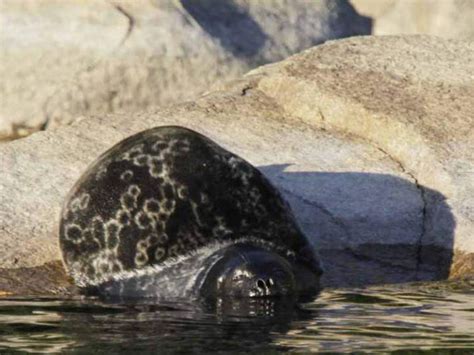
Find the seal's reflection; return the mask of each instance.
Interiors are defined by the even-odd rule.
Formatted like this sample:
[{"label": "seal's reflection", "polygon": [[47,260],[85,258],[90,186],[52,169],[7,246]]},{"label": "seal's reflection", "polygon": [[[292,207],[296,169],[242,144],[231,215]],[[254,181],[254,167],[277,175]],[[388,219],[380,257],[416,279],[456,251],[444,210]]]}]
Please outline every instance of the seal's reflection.
[{"label": "seal's reflection", "polygon": [[293,314],[302,312],[298,304],[314,301],[318,295],[316,294],[302,296],[266,297],[216,297],[202,298],[194,300],[185,300],[181,299],[170,301],[165,299],[147,298],[100,297],[95,299],[106,305],[118,306],[127,310],[127,313],[136,312],[138,316],[142,313],[154,313],[153,318],[159,319],[163,316],[168,316],[170,312],[172,313],[176,312],[177,316],[185,314],[189,316],[193,316],[198,319],[203,317],[209,319],[215,317],[220,320],[245,321],[252,319],[278,318],[291,319]]},{"label": "seal's reflection", "polygon": [[297,306],[296,299],[293,297],[283,297],[245,298],[227,298],[208,299],[201,302],[202,307],[206,313],[214,314],[218,317],[223,318],[242,319],[246,319],[258,317],[263,317],[290,318],[287,316],[291,315]]},{"label": "seal's reflection", "polygon": [[[90,349],[122,352],[125,348],[140,351],[181,352],[237,351],[284,350],[283,346],[274,344],[274,339],[289,332],[294,321],[308,320],[315,317],[314,312],[309,313],[299,308],[296,298],[221,298],[193,301],[165,302],[152,299],[120,300],[93,300],[89,298],[82,301],[93,304],[94,312],[68,312],[63,314],[62,328],[75,342],[75,347],[84,350]],[[97,311],[98,306],[104,311]]]}]

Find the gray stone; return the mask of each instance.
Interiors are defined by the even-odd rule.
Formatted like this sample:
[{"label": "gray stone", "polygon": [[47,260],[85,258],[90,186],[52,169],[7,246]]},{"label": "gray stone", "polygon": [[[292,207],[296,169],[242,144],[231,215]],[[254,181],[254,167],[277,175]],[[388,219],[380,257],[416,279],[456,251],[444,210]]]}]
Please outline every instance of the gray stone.
[{"label": "gray stone", "polygon": [[362,14],[373,18],[373,35],[380,35],[409,34],[426,34],[438,36],[445,38],[465,39],[470,41],[474,40],[474,2],[470,0],[375,0],[351,0],[351,4]]},{"label": "gray stone", "polygon": [[116,112],[134,112],[158,105],[166,105],[195,97],[213,83],[238,77],[258,65],[283,59],[289,55],[329,39],[370,33],[370,21],[358,15],[347,1],[324,0],[316,2],[309,1],[273,0],[269,1],[227,0],[197,2],[185,0],[124,1],[114,0],[109,1],[51,0],[42,1],[6,0],[0,3],[0,19],[2,23],[0,61],[0,140],[17,138],[35,131],[69,123],[80,116]]},{"label": "gray stone", "polygon": [[390,157],[402,171],[411,176],[423,199],[424,206],[420,216],[423,222],[417,254],[419,261],[419,277],[439,269],[441,263],[451,265],[450,275],[459,275],[465,261],[457,265],[457,260],[467,260],[466,255],[457,259],[456,253],[474,253],[474,104],[474,43],[423,36],[399,36],[395,37],[376,37],[330,42],[273,66],[263,67],[247,75],[260,77],[255,87],[280,104],[284,111],[312,126],[332,132],[336,131],[356,136]]},{"label": "gray stone", "polygon": [[422,36],[396,37],[363,37],[332,42],[313,48],[279,63],[262,67],[237,80],[221,85],[195,101],[153,111],[134,114],[119,114],[91,117],[54,131],[36,133],[29,137],[0,146],[0,229],[4,247],[0,257],[0,267],[7,268],[38,266],[60,258],[57,239],[59,212],[65,195],[90,162],[115,143],[132,134],[154,126],[169,124],[186,126],[204,134],[258,167],[282,192],[294,211],[299,224],[321,256],[325,270],[324,285],[340,286],[436,279],[472,275],[474,270],[474,178],[473,62],[474,50],[472,44]]}]

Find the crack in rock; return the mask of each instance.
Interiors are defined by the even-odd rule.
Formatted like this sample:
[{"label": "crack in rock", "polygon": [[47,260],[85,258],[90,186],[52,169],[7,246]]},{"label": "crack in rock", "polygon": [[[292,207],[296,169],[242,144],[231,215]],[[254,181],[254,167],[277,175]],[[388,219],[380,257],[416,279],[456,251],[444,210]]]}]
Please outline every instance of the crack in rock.
[{"label": "crack in rock", "polygon": [[[123,16],[127,18],[128,23],[127,30],[124,36],[115,49],[112,49],[111,54],[112,54],[123,45],[130,36],[136,24],[135,20],[131,14],[126,11],[124,8],[110,1],[110,5]],[[41,109],[43,113],[44,117],[44,121],[38,128],[38,130],[43,131],[48,129],[50,125],[53,118],[49,112],[49,108],[51,100],[55,97],[56,93],[57,94],[64,89],[62,85],[61,88],[56,89],[52,94],[47,97],[42,105]],[[93,70],[102,62],[103,58],[99,58],[94,62],[90,64],[86,67],[78,71],[73,75],[70,81],[70,85],[76,85],[80,86],[79,81],[80,76],[84,73],[90,72]]]},{"label": "crack in rock", "polygon": [[[421,232],[416,245],[416,255],[415,278],[418,279],[422,261],[423,242],[427,228],[427,218],[428,220],[427,209],[428,203],[426,195],[426,190],[419,182],[415,175],[406,169],[400,160],[398,160],[374,142],[362,136],[356,136],[358,137],[382,153],[395,163],[396,163],[400,171],[410,177],[414,182],[415,186],[419,192],[422,203],[422,215]],[[329,216],[336,225],[342,228],[347,235],[349,235],[345,225],[331,214],[329,211],[322,206],[318,205],[312,201],[310,201],[301,196],[297,195],[290,191],[282,188],[283,191],[292,195],[306,203],[321,210],[324,213]],[[323,123],[326,123],[326,117],[319,107],[319,114]],[[355,258],[361,257],[365,259],[365,256],[359,255],[350,248],[349,249]],[[242,90],[242,96],[245,95],[246,91],[252,87],[248,86]],[[327,131],[327,129],[323,126],[317,128],[323,131]],[[381,264],[385,264],[382,262],[374,259],[375,262],[379,262]]]},{"label": "crack in rock", "polygon": [[321,211],[324,215],[328,216],[332,223],[341,228],[346,235],[347,238],[350,234],[347,229],[346,225],[338,218],[333,215],[330,211],[323,206],[300,195],[299,195],[292,191],[286,188],[279,186],[279,189],[287,194],[292,196],[298,199],[304,203]]},{"label": "crack in rock", "polygon": [[127,18],[128,23],[128,27],[126,32],[124,36],[119,45],[119,47],[123,45],[130,36],[135,26],[135,21],[132,15],[125,10],[124,8],[117,4],[113,3],[110,4],[121,14]]},{"label": "crack in rock", "polygon": [[422,262],[422,258],[423,240],[426,233],[427,217],[427,207],[428,203],[426,197],[426,193],[425,189],[419,182],[415,175],[406,169],[400,161],[392,156],[386,151],[374,143],[369,141],[377,150],[381,152],[388,157],[397,164],[401,171],[413,179],[414,182],[417,189],[420,193],[420,197],[422,201],[423,205],[422,210],[422,218],[421,233],[418,239],[417,245],[416,258],[415,276],[417,279],[421,266]]},{"label": "crack in rock", "polygon": [[[341,228],[346,235],[348,238],[350,234],[347,227],[340,219],[336,217],[327,209],[323,206],[302,196],[297,194],[290,190],[282,187],[279,187],[280,190],[298,199],[304,203],[321,211],[324,215],[328,216],[332,223]],[[372,262],[383,267],[395,268],[403,270],[409,272],[415,272],[415,278],[418,272],[418,259],[415,270],[410,267],[398,264],[395,264],[366,255],[360,254],[356,252],[349,246],[342,249],[356,259],[363,262]],[[420,250],[419,251],[420,246],[417,246],[417,257],[419,256]]]},{"label": "crack in rock", "polygon": [[[363,136],[357,135],[356,136],[375,148],[386,156],[395,163],[396,163],[400,170],[400,171],[409,176],[413,180],[415,185],[417,189],[420,193],[420,197],[423,205],[422,210],[422,219],[421,232],[417,242],[416,263],[415,271],[416,273],[416,277],[417,279],[421,267],[422,261],[422,257],[423,241],[426,233],[428,216],[427,215],[427,209],[428,203],[426,195],[426,190],[419,182],[415,175],[405,168],[401,161],[391,155],[385,150],[372,141]],[[323,126],[318,128],[324,131],[328,131],[324,126],[326,122],[326,118],[320,107],[318,112],[321,118]]]},{"label": "crack in rock", "polygon": [[351,254],[355,259],[365,262],[372,262],[384,267],[399,269],[409,272],[415,272],[415,278],[418,272],[418,270],[417,269],[413,270],[413,268],[399,264],[395,264],[379,259],[374,258],[373,256],[369,256],[357,253],[349,247],[350,248],[345,248],[344,250]]}]

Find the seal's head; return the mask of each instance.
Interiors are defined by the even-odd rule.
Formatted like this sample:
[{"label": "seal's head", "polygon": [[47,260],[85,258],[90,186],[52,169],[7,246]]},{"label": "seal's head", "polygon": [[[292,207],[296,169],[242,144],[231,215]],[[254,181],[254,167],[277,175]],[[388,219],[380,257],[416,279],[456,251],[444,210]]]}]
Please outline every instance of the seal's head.
[{"label": "seal's head", "polygon": [[306,268],[297,266],[273,251],[250,244],[235,244],[218,251],[210,258],[212,264],[204,268],[197,282],[200,294],[205,297],[220,297],[224,296],[241,297],[274,297],[294,295],[298,293],[312,293],[316,291],[296,281],[307,279],[308,275],[312,276],[311,284],[317,289],[317,280],[318,276],[310,272],[306,274],[301,271]]},{"label": "seal's head", "polygon": [[213,243],[190,254],[176,259],[160,266],[152,266],[139,270],[117,274],[112,278],[93,287],[87,288],[91,292],[106,296],[127,298],[144,297],[167,297],[202,299],[246,298],[281,297],[297,298],[316,295],[319,290],[319,279],[320,273],[304,264],[304,259],[271,243],[264,243],[252,238],[239,240],[235,242]]},{"label": "seal's head", "polygon": [[296,287],[295,282],[295,278],[290,264],[284,259],[275,253],[259,248],[247,245],[233,245],[218,252],[221,256],[206,272],[205,279],[200,289],[202,296],[219,296],[252,297],[284,296],[293,293]]}]

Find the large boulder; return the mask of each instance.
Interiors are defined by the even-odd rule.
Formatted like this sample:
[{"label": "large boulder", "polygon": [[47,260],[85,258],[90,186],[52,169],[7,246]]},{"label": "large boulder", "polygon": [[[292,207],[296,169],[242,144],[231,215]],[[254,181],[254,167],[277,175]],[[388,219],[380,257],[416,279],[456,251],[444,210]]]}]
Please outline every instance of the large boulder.
[{"label": "large boulder", "polygon": [[[421,228],[417,241],[418,278],[426,279],[434,270],[440,276],[465,274],[469,268],[473,273],[474,251],[474,100],[474,43],[423,36],[371,37],[335,42],[310,50],[272,67],[264,67],[249,74],[259,77],[254,87],[276,101],[284,111],[313,127],[355,136],[390,157],[402,171],[410,176],[423,202],[420,214]],[[386,245],[391,232],[386,229],[369,238],[367,229],[358,237],[361,245],[376,242],[382,237]],[[394,236],[394,242],[407,235],[398,232]],[[352,228],[356,225],[350,219],[343,224]],[[356,239],[356,234],[350,231],[351,239]]]},{"label": "large boulder", "polygon": [[67,192],[90,163],[113,144],[132,134],[151,127],[168,124],[181,125],[199,131],[257,166],[281,191],[290,204],[302,229],[319,252],[326,272],[323,281],[325,285],[341,286],[439,279],[474,274],[474,155],[474,110],[473,44],[422,36],[396,37],[363,37],[326,43],[278,63],[262,67],[237,80],[222,85],[193,102],[133,115],[123,114],[91,117],[54,131],[46,131],[0,146],[0,224],[4,248],[0,256],[0,268],[34,267],[59,259],[58,222],[61,205]]},{"label": "large boulder", "polygon": [[324,0],[315,2],[308,0],[294,2],[290,0],[253,1],[247,0],[224,0],[206,1],[170,0],[151,1],[55,0],[36,1],[26,0],[5,0],[0,3],[0,40],[2,44],[0,55],[0,139],[12,139],[39,130],[66,124],[82,115],[101,114],[120,111],[130,112],[193,98],[214,82],[238,77],[258,65],[283,59],[292,54],[330,39],[370,33],[371,20],[358,15],[347,1]]},{"label": "large boulder", "polygon": [[449,38],[470,40],[474,40],[474,28],[473,24],[474,16],[474,2],[470,0],[368,0],[350,0],[354,7],[362,14],[373,18],[373,35],[380,35],[407,34],[426,34]]}]

